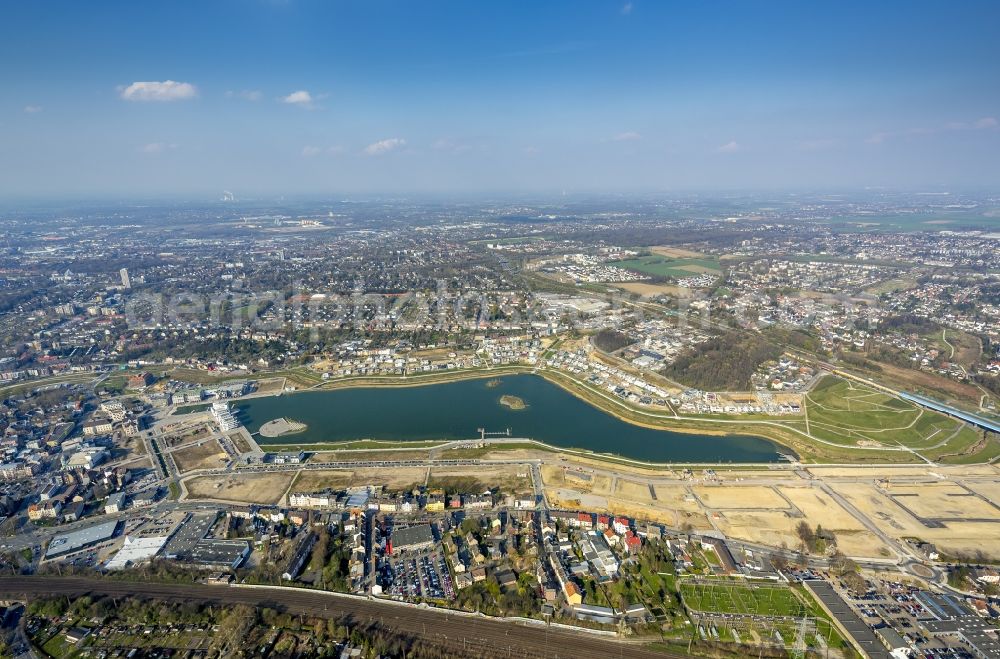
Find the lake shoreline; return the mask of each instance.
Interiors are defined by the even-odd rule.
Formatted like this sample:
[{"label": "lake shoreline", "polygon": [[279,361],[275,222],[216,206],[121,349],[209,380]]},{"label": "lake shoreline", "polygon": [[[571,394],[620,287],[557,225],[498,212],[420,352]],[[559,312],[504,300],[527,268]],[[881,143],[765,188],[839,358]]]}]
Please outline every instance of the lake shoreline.
[{"label": "lake shoreline", "polygon": [[[253,434],[264,421],[287,415],[305,420],[312,430],[289,441],[279,438],[269,444],[326,445],[359,440],[381,440],[395,442],[435,440],[454,441],[475,439],[481,430],[490,433],[504,432],[559,448],[573,448],[597,454],[606,453],[645,462],[747,463],[752,462],[776,463],[794,453],[794,449],[752,431],[743,433],[646,423],[615,413],[611,406],[600,405],[544,372],[507,368],[442,374],[438,377],[359,378],[333,386],[298,392],[311,396],[260,396],[241,404],[247,429]],[[532,403],[519,410],[499,402],[502,396]],[[419,391],[432,385],[441,386],[440,395]],[[505,376],[500,385],[494,384],[501,373]],[[482,379],[489,379],[486,385],[473,384]],[[374,389],[382,389],[387,395],[375,394]],[[719,442],[699,442],[716,438]]]}]

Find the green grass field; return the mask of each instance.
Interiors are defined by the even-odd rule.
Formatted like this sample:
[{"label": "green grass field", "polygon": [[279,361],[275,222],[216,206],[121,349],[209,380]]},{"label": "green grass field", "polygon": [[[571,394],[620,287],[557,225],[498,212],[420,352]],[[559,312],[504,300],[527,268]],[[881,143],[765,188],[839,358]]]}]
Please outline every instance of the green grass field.
[{"label": "green grass field", "polygon": [[649,255],[627,260],[611,262],[613,265],[643,274],[659,277],[668,277],[681,278],[700,274],[707,271],[718,274],[722,272],[717,258],[674,258],[657,255]]},{"label": "green grass field", "polygon": [[866,445],[902,446],[913,449],[930,449],[942,445],[970,443],[976,432],[958,421],[855,382],[827,376],[805,397],[809,433],[819,439],[847,446],[857,445],[861,442]]},{"label": "green grass field", "polygon": [[685,582],[680,585],[680,590],[684,603],[691,609],[704,612],[792,617],[799,617],[807,612],[808,608],[790,588],[782,586],[765,585],[754,587],[739,583],[717,582]]}]

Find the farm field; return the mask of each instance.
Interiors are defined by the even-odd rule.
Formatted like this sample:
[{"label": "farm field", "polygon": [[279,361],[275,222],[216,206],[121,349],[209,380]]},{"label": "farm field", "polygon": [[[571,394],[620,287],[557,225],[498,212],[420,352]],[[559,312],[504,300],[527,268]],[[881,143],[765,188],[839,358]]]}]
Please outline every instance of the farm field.
[{"label": "farm field", "polygon": [[632,271],[657,277],[667,277],[680,278],[705,273],[721,273],[718,259],[714,257],[692,258],[674,258],[655,254],[626,260],[610,262],[611,264]]}]

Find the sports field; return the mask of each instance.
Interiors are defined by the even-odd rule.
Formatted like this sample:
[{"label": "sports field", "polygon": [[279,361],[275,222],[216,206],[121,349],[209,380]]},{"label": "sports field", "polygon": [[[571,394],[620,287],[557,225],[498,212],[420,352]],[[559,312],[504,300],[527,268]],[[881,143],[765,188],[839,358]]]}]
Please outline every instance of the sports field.
[{"label": "sports field", "polygon": [[975,436],[975,431],[961,422],[858,383],[826,375],[804,398],[808,432],[818,439],[848,446],[901,446],[918,450],[932,449],[953,443],[957,445],[965,443]]},{"label": "sports field", "polygon": [[668,277],[681,278],[704,273],[721,274],[721,269],[717,258],[712,257],[696,258],[674,258],[655,254],[611,263],[616,266],[640,273],[658,277]]}]

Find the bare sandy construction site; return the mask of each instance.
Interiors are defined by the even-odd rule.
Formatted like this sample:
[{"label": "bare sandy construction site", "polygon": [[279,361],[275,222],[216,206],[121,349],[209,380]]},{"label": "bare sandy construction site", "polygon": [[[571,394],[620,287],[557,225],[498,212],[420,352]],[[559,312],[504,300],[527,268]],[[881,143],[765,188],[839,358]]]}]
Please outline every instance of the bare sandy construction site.
[{"label": "bare sandy construction site", "polygon": [[194,470],[216,468],[224,465],[227,455],[216,439],[212,439],[199,444],[184,447],[170,452],[179,472],[183,473]]},{"label": "bare sandy construction site", "polygon": [[211,499],[239,503],[252,503],[270,505],[277,504],[292,481],[294,474],[290,472],[273,472],[271,473],[253,473],[231,474],[223,476],[201,476],[189,479],[185,484],[189,498],[200,499]]},{"label": "bare sandy construction site", "polygon": [[725,485],[694,486],[692,490],[705,507],[713,509],[751,509],[784,510],[790,508],[789,503],[770,486],[740,485],[733,486]]},{"label": "bare sandy construction site", "polygon": [[[848,483],[835,483],[830,486],[879,527],[887,535],[900,540],[911,538],[934,543],[942,553],[958,556],[977,556],[980,552],[987,557],[1000,559],[1000,514],[994,510],[987,521],[975,521],[985,510],[969,496],[963,496],[957,503],[952,495],[956,490],[948,484],[937,487],[932,484],[923,484],[918,487],[902,488],[895,486],[883,489],[873,484]],[[927,513],[943,512],[950,516],[945,519],[917,518],[918,510]],[[905,496],[894,496],[897,491]]]}]

